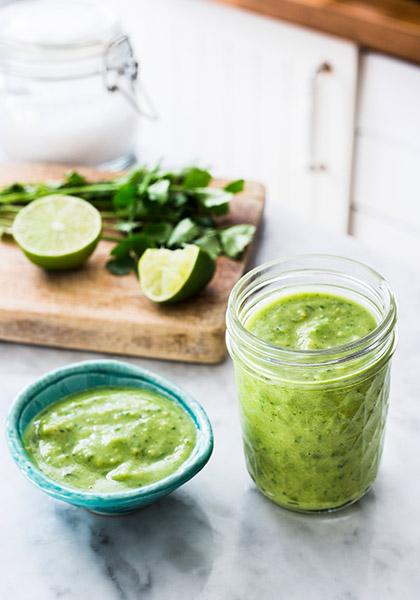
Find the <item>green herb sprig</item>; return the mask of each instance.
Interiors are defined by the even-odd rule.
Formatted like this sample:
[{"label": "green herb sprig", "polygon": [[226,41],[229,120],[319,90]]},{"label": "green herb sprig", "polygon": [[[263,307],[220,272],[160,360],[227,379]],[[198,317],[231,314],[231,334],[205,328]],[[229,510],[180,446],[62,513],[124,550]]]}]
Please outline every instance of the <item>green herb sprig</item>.
[{"label": "green herb sprig", "polygon": [[92,203],[101,213],[104,225],[102,238],[115,242],[107,268],[114,275],[124,275],[135,270],[139,258],[147,248],[166,247],[174,250],[190,242],[199,245],[214,258],[222,254],[234,259],[239,257],[252,240],[256,228],[250,224],[242,224],[226,227],[220,224],[220,218],[228,214],[232,197],[243,190],[245,182],[241,179],[230,182],[223,188],[209,187],[213,176],[206,170],[193,166],[179,172],[165,171],[158,166],[154,168],[140,167],[121,177],[112,180],[91,182],[77,171],[69,172],[62,180],[38,183],[15,183],[0,190],[0,234],[10,234],[14,217],[24,205],[40,197],[52,194],[75,195]]}]

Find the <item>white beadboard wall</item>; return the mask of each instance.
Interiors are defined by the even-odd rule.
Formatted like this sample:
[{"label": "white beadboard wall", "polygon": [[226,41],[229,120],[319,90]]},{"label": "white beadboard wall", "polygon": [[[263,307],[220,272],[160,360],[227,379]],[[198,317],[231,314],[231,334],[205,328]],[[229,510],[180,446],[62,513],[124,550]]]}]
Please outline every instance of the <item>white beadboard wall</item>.
[{"label": "white beadboard wall", "polygon": [[[124,24],[134,42],[142,68],[141,77],[160,114],[159,122],[143,121],[139,157],[149,163],[159,159],[176,166],[195,161],[211,167],[216,174],[259,180],[266,184],[270,199],[307,219],[342,232],[348,229],[350,201],[349,195],[357,66],[357,49],[351,43],[206,0],[124,0],[117,5],[124,15]],[[308,169],[311,158],[309,151],[310,86],[315,71],[326,60],[333,68],[333,73],[318,80],[314,149],[314,160],[327,164],[326,172],[312,172]]]},{"label": "white beadboard wall", "polygon": [[374,53],[369,53],[362,57],[357,127],[355,145],[355,160],[351,223],[351,233],[372,245],[377,245],[418,265],[420,254],[420,67]]}]

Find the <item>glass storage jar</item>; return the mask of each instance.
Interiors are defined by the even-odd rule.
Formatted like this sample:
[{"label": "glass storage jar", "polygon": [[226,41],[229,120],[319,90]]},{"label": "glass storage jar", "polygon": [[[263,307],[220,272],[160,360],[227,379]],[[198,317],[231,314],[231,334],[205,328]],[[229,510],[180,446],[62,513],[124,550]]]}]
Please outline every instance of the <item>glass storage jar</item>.
[{"label": "glass storage jar", "polygon": [[122,33],[117,17],[98,4],[81,0],[66,1],[58,0],[23,0],[0,9],[0,151],[6,159],[17,161],[40,161],[97,166],[114,169],[122,168],[133,162],[136,143],[139,111],[135,95],[137,65],[128,37]]},{"label": "glass storage jar", "polygon": [[[227,311],[227,345],[234,364],[240,407],[244,449],[248,471],[258,487],[268,498],[288,509],[305,512],[314,512],[338,509],[354,502],[363,496],[375,480],[381,458],[389,395],[390,363],[396,343],[396,304],[389,286],[379,274],[363,264],[344,258],[325,255],[307,255],[273,262],[256,268],[244,276],[232,290]],[[273,345],[258,338],[246,328],[247,319],[267,303],[279,297],[300,292],[322,292],[352,299],[370,310],[376,318],[377,327],[366,336],[344,345],[322,350],[297,350]]]}]

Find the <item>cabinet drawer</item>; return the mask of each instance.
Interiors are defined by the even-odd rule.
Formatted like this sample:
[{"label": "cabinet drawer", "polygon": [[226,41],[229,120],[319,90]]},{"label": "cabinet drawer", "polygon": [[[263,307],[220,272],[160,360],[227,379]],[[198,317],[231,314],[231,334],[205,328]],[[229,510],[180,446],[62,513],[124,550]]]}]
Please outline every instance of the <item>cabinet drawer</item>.
[{"label": "cabinet drawer", "polygon": [[369,237],[368,224],[372,227],[372,235],[392,239],[401,247],[417,245],[416,236],[420,234],[420,75],[420,68],[402,61],[368,52],[361,60],[359,106],[355,144],[354,175],[352,206],[354,210],[352,232],[356,235]]},{"label": "cabinet drawer", "polygon": [[420,248],[420,231],[400,223],[382,218],[376,214],[367,214],[356,210],[352,210],[351,217],[351,229],[353,234],[370,246],[378,249],[382,251],[386,254],[392,253],[393,256],[397,256],[411,263],[417,268],[419,264]]},{"label": "cabinet drawer", "polygon": [[420,232],[420,153],[401,146],[388,144],[369,137],[358,135],[356,139],[353,200],[353,207],[358,210],[373,212],[380,216],[404,222],[411,226],[417,224]]},{"label": "cabinet drawer", "polygon": [[363,135],[367,135],[411,148],[420,151],[420,67],[403,61],[372,53],[367,53],[361,58],[360,76],[359,109],[356,123],[358,131]]}]

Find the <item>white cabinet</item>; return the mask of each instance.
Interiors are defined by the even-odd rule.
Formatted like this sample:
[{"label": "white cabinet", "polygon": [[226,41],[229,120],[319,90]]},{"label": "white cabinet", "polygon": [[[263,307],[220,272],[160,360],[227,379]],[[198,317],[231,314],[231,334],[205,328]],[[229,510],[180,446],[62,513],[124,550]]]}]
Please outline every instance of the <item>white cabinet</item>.
[{"label": "white cabinet", "polygon": [[274,20],[204,0],[124,0],[118,4],[125,16],[124,25],[134,41],[141,66],[142,79],[160,114],[159,122],[142,122],[140,159],[148,163],[161,159],[168,165],[183,165],[196,161],[209,166],[219,175],[260,180],[266,184],[270,200],[308,219],[339,231],[348,230],[350,181],[354,124],[354,107],[357,67],[357,50],[353,44]]},{"label": "white cabinet", "polygon": [[352,205],[351,232],[368,243],[375,245],[414,262],[418,267],[420,250],[420,68],[416,66],[376,54],[366,54],[361,61],[360,97],[355,150],[354,189]]}]

